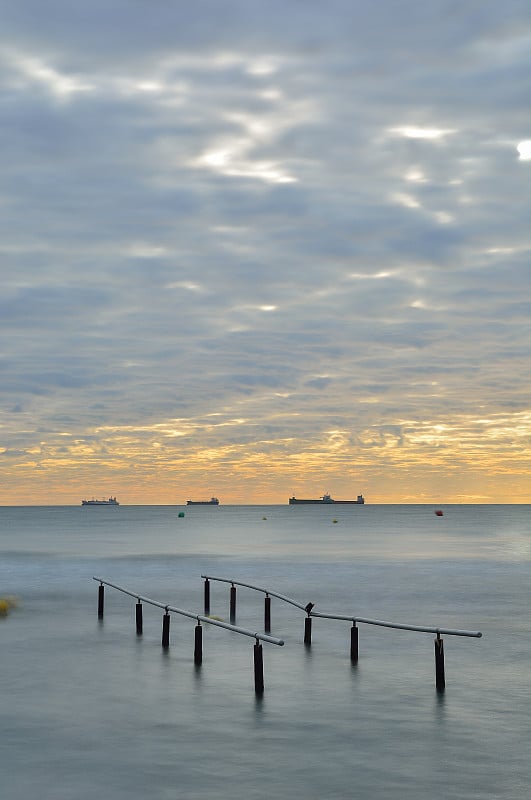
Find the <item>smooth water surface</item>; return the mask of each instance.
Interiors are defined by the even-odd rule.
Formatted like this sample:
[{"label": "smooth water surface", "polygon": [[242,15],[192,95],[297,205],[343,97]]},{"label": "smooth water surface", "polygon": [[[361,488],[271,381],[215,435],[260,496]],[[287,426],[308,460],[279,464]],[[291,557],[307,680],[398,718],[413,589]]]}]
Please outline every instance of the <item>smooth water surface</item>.
[{"label": "smooth water surface", "polygon": [[[19,605],[0,621],[2,672],[2,736],[0,742],[0,784],[5,800],[90,800],[98,795],[113,800],[304,798],[308,800],[464,798],[522,800],[528,797],[531,774],[528,752],[531,731],[529,582],[531,562],[530,506],[447,506],[440,518],[427,506],[365,506],[359,507],[220,506],[184,508],[176,507],[0,508],[0,596],[15,595]],[[161,649],[162,609],[144,604],[144,634],[135,635],[134,598],[106,588],[104,621],[97,620],[97,576],[164,603],[203,614],[203,573],[265,587],[323,611],[409,623],[483,631],[482,639],[445,636],[446,692],[436,693],[432,634],[359,625],[360,657],[357,665],[350,664],[350,622],[314,618],[312,647],[302,645],[305,612],[272,598],[272,633],[284,639],[284,647],[263,643],[265,695],[254,696],[253,639],[204,624],[202,667],[193,664],[194,620],[172,615],[170,649]],[[237,624],[252,631],[263,630],[264,594],[240,587],[237,591]],[[211,613],[229,621],[229,583],[211,583]]]}]

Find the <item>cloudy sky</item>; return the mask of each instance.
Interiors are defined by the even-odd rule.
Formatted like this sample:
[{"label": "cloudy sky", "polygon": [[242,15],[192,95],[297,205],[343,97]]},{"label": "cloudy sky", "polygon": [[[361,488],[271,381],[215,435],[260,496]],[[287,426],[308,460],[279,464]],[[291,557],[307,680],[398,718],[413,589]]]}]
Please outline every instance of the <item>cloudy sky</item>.
[{"label": "cloudy sky", "polygon": [[97,0],[77,4],[67,0],[0,0],[0,271],[0,505],[79,503],[83,496],[117,495],[122,503],[178,503],[217,495],[223,503],[286,503],[289,495],[349,498],[362,492],[369,503],[531,502],[531,435],[531,7],[528,0],[328,0]]}]

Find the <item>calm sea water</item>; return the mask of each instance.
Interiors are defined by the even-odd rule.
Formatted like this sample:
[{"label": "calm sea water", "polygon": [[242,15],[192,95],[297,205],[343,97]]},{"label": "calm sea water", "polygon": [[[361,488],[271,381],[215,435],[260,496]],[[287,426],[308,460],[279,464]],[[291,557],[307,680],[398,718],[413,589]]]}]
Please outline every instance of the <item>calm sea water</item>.
[{"label": "calm sea water", "polygon": [[[528,800],[530,788],[531,701],[531,624],[529,605],[531,562],[530,506],[446,506],[441,518],[428,506],[368,506],[348,508],[257,506],[202,508],[161,507],[77,508],[0,508],[0,596],[15,595],[19,605],[0,621],[2,680],[1,685],[0,790],[4,800],[93,800],[96,796],[119,800],[304,798],[308,800],[464,798]],[[193,665],[194,620],[172,615],[170,649],[161,649],[162,610],[144,605],[144,635],[135,635],[134,598],[106,589],[104,621],[97,620],[97,575],[160,602],[203,613],[203,573],[263,586],[321,610],[414,624],[481,630],[483,639],[445,636],[446,692],[435,692],[433,635],[361,625],[359,664],[349,663],[350,622],[313,619],[312,647],[303,646],[304,613],[278,600],[272,600],[272,633],[285,639],[285,647],[263,644],[265,691],[261,699],[254,694],[253,639],[205,625],[203,666]],[[239,587],[237,624],[255,631],[263,629],[263,594]],[[229,584],[211,583],[211,613],[229,620]]]}]

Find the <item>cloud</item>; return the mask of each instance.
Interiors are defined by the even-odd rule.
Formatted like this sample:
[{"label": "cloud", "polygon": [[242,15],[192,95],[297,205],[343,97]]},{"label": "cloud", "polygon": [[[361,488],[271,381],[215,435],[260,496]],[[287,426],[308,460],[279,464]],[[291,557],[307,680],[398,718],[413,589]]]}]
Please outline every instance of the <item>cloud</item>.
[{"label": "cloud", "polygon": [[522,140],[517,146],[517,150],[519,154],[519,158],[524,161],[531,160],[531,140]]},{"label": "cloud", "polygon": [[[498,476],[512,497],[526,497],[523,477],[511,482],[507,453],[514,454],[518,472],[530,457],[526,440],[531,346],[528,319],[529,202],[527,92],[531,28],[519,1],[462,9],[447,0],[361,5],[335,0],[325,8],[316,3],[199,2],[195,4],[92,3],[81,10],[59,0],[45,6],[30,0],[6,9],[0,47],[3,124],[0,132],[1,406],[2,447],[17,456],[2,476],[6,498],[78,497],[99,474],[134,502],[168,502],[176,482],[191,492],[199,484],[220,495],[277,498],[288,482],[319,482],[324,470],[337,496],[348,491],[351,473],[360,474],[360,490],[378,500],[411,497],[411,482],[418,486],[428,452],[443,482],[458,462],[471,495],[499,497]],[[49,481],[36,484],[31,475],[37,470]]]}]

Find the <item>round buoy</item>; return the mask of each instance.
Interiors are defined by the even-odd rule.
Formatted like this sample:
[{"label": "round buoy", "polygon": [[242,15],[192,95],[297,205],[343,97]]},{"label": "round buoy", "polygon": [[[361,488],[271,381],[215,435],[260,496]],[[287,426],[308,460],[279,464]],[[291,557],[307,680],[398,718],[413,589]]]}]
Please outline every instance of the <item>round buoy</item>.
[{"label": "round buoy", "polygon": [[443,516],[443,511],[440,509],[438,509],[434,512],[436,516]]},{"label": "round buoy", "polygon": [[17,603],[15,598],[11,596],[0,597],[0,616],[3,617],[7,616],[7,615],[12,608],[16,607]]},{"label": "round buoy", "polygon": [[337,523],[338,521],[337,519],[333,519],[332,521],[333,523]]},{"label": "round buoy", "polygon": [[185,515],[186,514],[182,511],[178,513],[178,517],[181,518],[183,518]]}]

